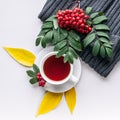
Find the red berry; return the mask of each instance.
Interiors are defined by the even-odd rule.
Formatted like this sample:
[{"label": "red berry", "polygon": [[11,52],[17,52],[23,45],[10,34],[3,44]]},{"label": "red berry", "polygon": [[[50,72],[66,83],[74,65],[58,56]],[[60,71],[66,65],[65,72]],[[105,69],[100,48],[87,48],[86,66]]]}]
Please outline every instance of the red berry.
[{"label": "red berry", "polygon": [[83,17],[85,14],[83,13],[79,14]]},{"label": "red berry", "polygon": [[75,16],[78,17],[79,15],[80,14],[76,13]]},{"label": "red berry", "polygon": [[76,17],[77,20],[81,19],[79,18],[81,17]]},{"label": "red berry", "polygon": [[62,15],[62,11],[60,11],[59,10],[58,15]]},{"label": "red berry", "polygon": [[73,18],[75,16],[73,12],[71,15]]},{"label": "red berry", "polygon": [[75,13],[77,13],[77,10],[75,9],[72,11]]},{"label": "red berry", "polygon": [[69,21],[66,21],[65,24],[68,25],[69,25]]},{"label": "red berry", "polygon": [[37,81],[38,80],[41,78],[39,76],[35,76],[37,77]]},{"label": "red berry", "polygon": [[78,23],[79,22],[81,24],[83,22],[82,19],[79,19]]},{"label": "red berry", "polygon": [[84,27],[86,25],[83,23],[79,26]]},{"label": "red berry", "polygon": [[84,18],[87,19],[90,17],[88,15],[84,15]]},{"label": "red berry", "polygon": [[79,9],[79,12],[81,13],[85,12],[81,9]]},{"label": "red berry", "polygon": [[65,9],[65,14],[68,14],[69,12],[68,8],[66,11]]},{"label": "red berry", "polygon": [[77,11],[81,9],[77,7],[73,9],[76,10],[77,10]]},{"label": "red berry", "polygon": [[91,31],[92,29],[93,28],[89,27],[88,30]]},{"label": "red berry", "polygon": [[87,26],[86,24],[85,27],[88,31],[89,27],[88,24]]},{"label": "red berry", "polygon": [[46,82],[43,78],[40,82],[39,80],[39,86],[44,87]]},{"label": "red berry", "polygon": [[66,15],[65,18],[66,20],[70,20],[69,19]]},{"label": "red berry", "polygon": [[38,71],[37,76],[41,76],[40,71],[39,73]]},{"label": "red berry", "polygon": [[75,18],[73,16],[72,21],[75,21]]}]

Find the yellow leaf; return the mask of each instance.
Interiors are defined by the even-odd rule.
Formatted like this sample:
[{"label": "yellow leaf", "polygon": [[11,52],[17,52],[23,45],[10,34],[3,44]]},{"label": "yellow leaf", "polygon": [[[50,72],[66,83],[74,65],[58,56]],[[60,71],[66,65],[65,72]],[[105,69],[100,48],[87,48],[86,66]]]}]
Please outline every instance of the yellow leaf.
[{"label": "yellow leaf", "polygon": [[4,49],[8,52],[10,56],[14,58],[17,62],[25,66],[31,67],[34,63],[36,57],[35,56],[33,53],[25,49],[19,48],[14,48],[4,47]]},{"label": "yellow leaf", "polygon": [[56,108],[59,104],[62,98],[63,94],[64,93],[57,93],[47,92],[44,97],[41,103],[37,112],[36,116],[38,116],[42,114],[44,114],[51,111],[52,110]]},{"label": "yellow leaf", "polygon": [[76,93],[75,88],[73,88],[65,92],[65,98],[70,111],[72,113],[75,107],[76,103]]}]

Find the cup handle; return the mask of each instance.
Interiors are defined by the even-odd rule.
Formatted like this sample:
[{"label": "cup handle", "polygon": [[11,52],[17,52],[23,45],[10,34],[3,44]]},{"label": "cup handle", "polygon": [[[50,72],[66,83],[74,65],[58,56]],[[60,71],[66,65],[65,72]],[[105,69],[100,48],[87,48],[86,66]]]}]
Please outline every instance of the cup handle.
[{"label": "cup handle", "polygon": [[78,81],[78,77],[77,79],[74,75],[71,75],[70,80],[71,82],[76,83]]}]

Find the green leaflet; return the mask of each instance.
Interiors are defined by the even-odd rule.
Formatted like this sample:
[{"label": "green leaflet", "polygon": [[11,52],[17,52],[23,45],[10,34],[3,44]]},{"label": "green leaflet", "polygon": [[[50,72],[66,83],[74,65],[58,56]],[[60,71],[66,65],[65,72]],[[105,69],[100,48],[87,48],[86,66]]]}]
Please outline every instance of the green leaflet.
[{"label": "green leaflet", "polygon": [[39,67],[35,64],[33,64],[33,69],[37,75],[38,72],[40,72]]},{"label": "green leaflet", "polygon": [[31,84],[34,84],[38,82],[37,78],[35,77],[36,78],[31,78],[30,81]]},{"label": "green leaflet", "polygon": [[47,22],[42,25],[42,29],[49,29],[53,27],[53,23],[51,22]]},{"label": "green leaflet", "polygon": [[92,19],[96,17],[96,16],[100,14],[97,12],[94,13],[93,12],[90,16],[91,19],[92,17]]},{"label": "green leaflet", "polygon": [[41,44],[43,48],[45,48],[47,43],[45,37],[41,40]]},{"label": "green leaflet", "polygon": [[72,31],[70,31],[69,34],[69,36],[73,38],[75,40],[79,42],[80,42],[80,36],[78,36],[78,34]]},{"label": "green leaflet", "polygon": [[58,23],[57,19],[54,19],[53,21],[54,29],[57,29],[58,27]]},{"label": "green leaflet", "polygon": [[99,24],[94,26],[96,30],[105,30],[109,31],[110,30],[108,26],[104,24]]},{"label": "green leaflet", "polygon": [[51,22],[57,17],[54,15],[50,17],[46,20],[44,21],[47,22]]},{"label": "green leaflet", "polygon": [[101,58],[102,56],[104,59],[105,55],[105,50],[104,46],[101,46],[100,51]]},{"label": "green leaflet", "polygon": [[28,76],[31,77],[35,77],[35,73],[31,70],[28,70],[27,73]]},{"label": "green leaflet", "polygon": [[88,34],[84,40],[83,45],[84,43],[84,47],[87,47],[92,41],[93,43],[93,41],[95,38],[95,33],[92,33]]},{"label": "green leaflet", "polygon": [[92,11],[92,7],[87,7],[85,11],[86,14],[88,14]]},{"label": "green leaflet", "polygon": [[83,50],[82,49],[81,43],[76,41],[71,37],[68,38],[69,42],[69,45],[75,49],[75,50],[79,51]]},{"label": "green leaflet", "polygon": [[67,44],[66,41],[67,40],[64,40],[60,42],[55,45],[54,50],[57,51],[62,48]]},{"label": "green leaflet", "polygon": [[75,57],[77,59],[78,58],[77,54],[74,49],[70,47],[69,50],[71,53],[74,59]]},{"label": "green leaflet", "polygon": [[37,46],[41,43],[39,42],[45,37],[43,36],[38,36],[38,39],[37,37],[35,45]]},{"label": "green leaflet", "polygon": [[105,16],[100,16],[93,19],[93,24],[97,24],[107,20],[107,17]]},{"label": "green leaflet", "polygon": [[105,38],[109,39],[109,37],[107,33],[100,31],[99,32],[98,30],[97,35],[101,37],[107,37]]},{"label": "green leaflet", "polygon": [[48,43],[51,41],[52,41],[53,31],[49,31],[48,34],[47,32],[44,38],[47,44]]},{"label": "green leaflet", "polygon": [[100,45],[99,40],[97,40],[94,45],[92,50],[92,54],[95,56],[97,56],[99,52],[100,48]]},{"label": "green leaflet", "polygon": [[111,49],[112,49],[112,45],[108,43],[107,43],[102,44],[106,47],[110,48]]},{"label": "green leaflet", "polygon": [[103,37],[100,37],[100,41],[105,43],[109,43],[109,40]]},{"label": "green leaflet", "polygon": [[112,56],[112,49],[108,48],[106,48],[107,55],[110,57]]},{"label": "green leaflet", "polygon": [[59,50],[56,56],[59,57],[60,57],[66,53],[67,49],[68,48],[64,47],[63,48]]}]

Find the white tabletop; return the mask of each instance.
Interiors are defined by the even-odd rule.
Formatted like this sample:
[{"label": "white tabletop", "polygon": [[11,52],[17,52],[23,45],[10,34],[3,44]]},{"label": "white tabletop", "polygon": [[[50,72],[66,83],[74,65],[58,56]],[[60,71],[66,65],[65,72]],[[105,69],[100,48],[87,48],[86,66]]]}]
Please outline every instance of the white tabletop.
[{"label": "white tabletop", "polygon": [[35,41],[36,37],[40,30],[41,22],[37,17],[42,8],[46,1],[47,0],[0,0],[0,120],[120,120],[120,63],[118,63],[110,75],[106,78],[101,77],[87,65],[84,63],[82,63],[82,74],[81,79],[79,83],[76,87],[77,95],[77,104],[73,115],[71,115],[67,106],[64,99],[56,109],[49,113],[45,115],[35,118],[35,114],[45,92],[39,87],[34,87],[29,84],[29,80],[25,72],[28,68],[24,67],[20,65],[16,62],[3,50],[2,46],[17,47],[28,49],[35,53],[37,55],[41,49],[39,47],[35,47]]}]

